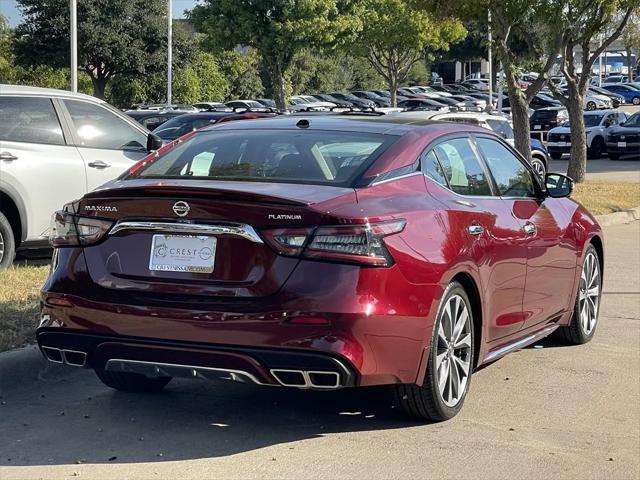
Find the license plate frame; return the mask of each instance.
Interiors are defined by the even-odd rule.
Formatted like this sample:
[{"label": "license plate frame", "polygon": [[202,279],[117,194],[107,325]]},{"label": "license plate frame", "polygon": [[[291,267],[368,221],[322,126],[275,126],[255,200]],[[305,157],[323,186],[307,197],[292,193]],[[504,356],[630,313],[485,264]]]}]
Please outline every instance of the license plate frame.
[{"label": "license plate frame", "polygon": [[149,270],[153,272],[178,273],[197,273],[208,274],[213,273],[215,266],[215,258],[217,243],[217,238],[212,236],[196,235],[154,234],[152,238],[151,247],[149,255]]}]

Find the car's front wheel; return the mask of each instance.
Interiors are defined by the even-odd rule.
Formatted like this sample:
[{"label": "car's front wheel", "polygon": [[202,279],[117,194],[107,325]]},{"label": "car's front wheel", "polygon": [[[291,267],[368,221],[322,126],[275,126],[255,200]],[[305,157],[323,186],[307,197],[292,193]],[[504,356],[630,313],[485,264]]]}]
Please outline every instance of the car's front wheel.
[{"label": "car's front wheel", "polygon": [[172,377],[164,377],[150,378],[141,374],[126,372],[114,372],[96,368],[95,371],[99,379],[106,385],[117,390],[136,393],[151,393],[161,391],[169,382]]},{"label": "car's front wheel", "polygon": [[589,245],[584,258],[577,296],[575,301],[574,310],[570,324],[566,327],[562,327],[561,332],[568,343],[576,345],[587,343],[593,338],[597,325],[601,295],[602,278],[599,257],[596,249],[591,245]]},{"label": "car's front wheel", "polygon": [[461,409],[468,391],[473,365],[473,319],[470,301],[462,285],[453,281],[447,288],[440,305],[433,332],[428,364],[423,384],[419,386],[414,384],[403,384],[395,386],[398,402],[407,414],[413,417],[437,421],[448,420],[457,414]]}]

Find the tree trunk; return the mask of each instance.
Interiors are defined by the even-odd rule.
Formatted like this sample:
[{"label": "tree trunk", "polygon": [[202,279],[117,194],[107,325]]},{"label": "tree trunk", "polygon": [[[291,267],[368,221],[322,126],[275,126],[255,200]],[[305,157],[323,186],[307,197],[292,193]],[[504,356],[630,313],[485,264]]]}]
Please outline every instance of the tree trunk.
[{"label": "tree trunk", "polygon": [[271,71],[272,78],[273,90],[275,98],[274,99],[276,103],[277,108],[284,111],[287,107],[285,92],[285,81],[282,67],[280,63],[276,60],[272,65],[272,73]]},{"label": "tree trunk", "polygon": [[520,89],[517,76],[513,65],[508,62],[505,66],[505,74],[513,124],[515,145],[516,150],[525,158],[531,160],[531,149],[530,128],[528,110],[528,105],[525,98],[524,92]]},{"label": "tree trunk", "polygon": [[390,106],[392,107],[396,107],[397,105],[397,94],[398,82],[396,78],[394,77],[390,77],[388,84],[390,91]]},{"label": "tree trunk", "polygon": [[91,78],[94,92],[94,96],[100,99],[105,99],[105,91],[107,83],[109,79],[108,77],[98,76],[97,78],[90,74]]},{"label": "tree trunk", "polygon": [[571,128],[571,141],[570,158],[567,173],[577,183],[585,181],[586,171],[587,149],[585,127],[583,115],[583,97],[578,90],[578,86],[570,82],[568,85],[568,92],[567,107],[569,115],[569,121]]},{"label": "tree trunk", "polygon": [[628,70],[629,82],[633,82],[633,69],[631,57],[631,52],[629,48],[627,48],[626,51],[627,66]]}]

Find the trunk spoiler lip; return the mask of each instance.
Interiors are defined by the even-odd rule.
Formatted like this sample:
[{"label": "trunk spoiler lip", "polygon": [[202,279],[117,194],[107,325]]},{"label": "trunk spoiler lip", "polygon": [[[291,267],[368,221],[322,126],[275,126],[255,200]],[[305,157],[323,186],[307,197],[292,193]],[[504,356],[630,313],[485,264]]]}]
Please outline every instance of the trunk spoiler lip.
[{"label": "trunk spoiler lip", "polygon": [[183,198],[187,199],[232,196],[233,200],[256,201],[272,204],[292,206],[310,206],[332,201],[348,195],[353,195],[353,202],[357,202],[356,188],[339,186],[283,183],[235,182],[212,182],[198,181],[191,183],[182,181],[160,182],[156,180],[121,181],[117,180],[84,195],[80,202],[91,201],[104,201],[127,198],[132,199],[167,196],[168,199]]}]

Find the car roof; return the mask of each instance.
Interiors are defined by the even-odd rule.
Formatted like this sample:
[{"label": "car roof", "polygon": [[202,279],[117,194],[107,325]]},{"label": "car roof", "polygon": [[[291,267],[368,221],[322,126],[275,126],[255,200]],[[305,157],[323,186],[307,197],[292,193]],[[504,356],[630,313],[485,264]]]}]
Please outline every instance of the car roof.
[{"label": "car roof", "polygon": [[146,110],[142,109],[140,110],[128,110],[124,112],[124,113],[133,118],[139,118],[151,116],[179,116],[185,113],[178,110]]},{"label": "car roof", "polygon": [[617,110],[609,109],[604,109],[600,110],[584,111],[583,114],[584,116],[597,115],[604,115],[612,113],[617,113],[618,111]]},{"label": "car roof", "polygon": [[174,118],[177,119],[186,120],[202,118],[213,119],[217,119],[222,118],[233,115],[237,115],[237,112],[221,112],[193,112],[185,113]]},{"label": "car roof", "polygon": [[467,118],[481,120],[488,120],[509,121],[509,119],[503,116],[479,112],[435,112],[436,116],[444,118],[448,117]]},{"label": "car roof", "polygon": [[106,103],[105,101],[89,95],[56,89],[38,87],[4,84],[0,84],[0,95],[10,95],[14,96],[18,95],[29,96],[37,96],[60,97],[88,100],[99,103]]},{"label": "car roof", "polygon": [[[469,132],[480,132],[485,133],[486,129],[466,124],[430,120],[416,117],[396,115],[366,116],[328,115],[326,116],[311,116],[307,119],[302,116],[281,116],[262,121],[230,122],[204,128],[203,131],[240,130],[281,130],[298,128],[331,131],[385,134],[401,136],[411,132],[446,134],[446,133]],[[306,128],[305,123],[309,124]]]}]

